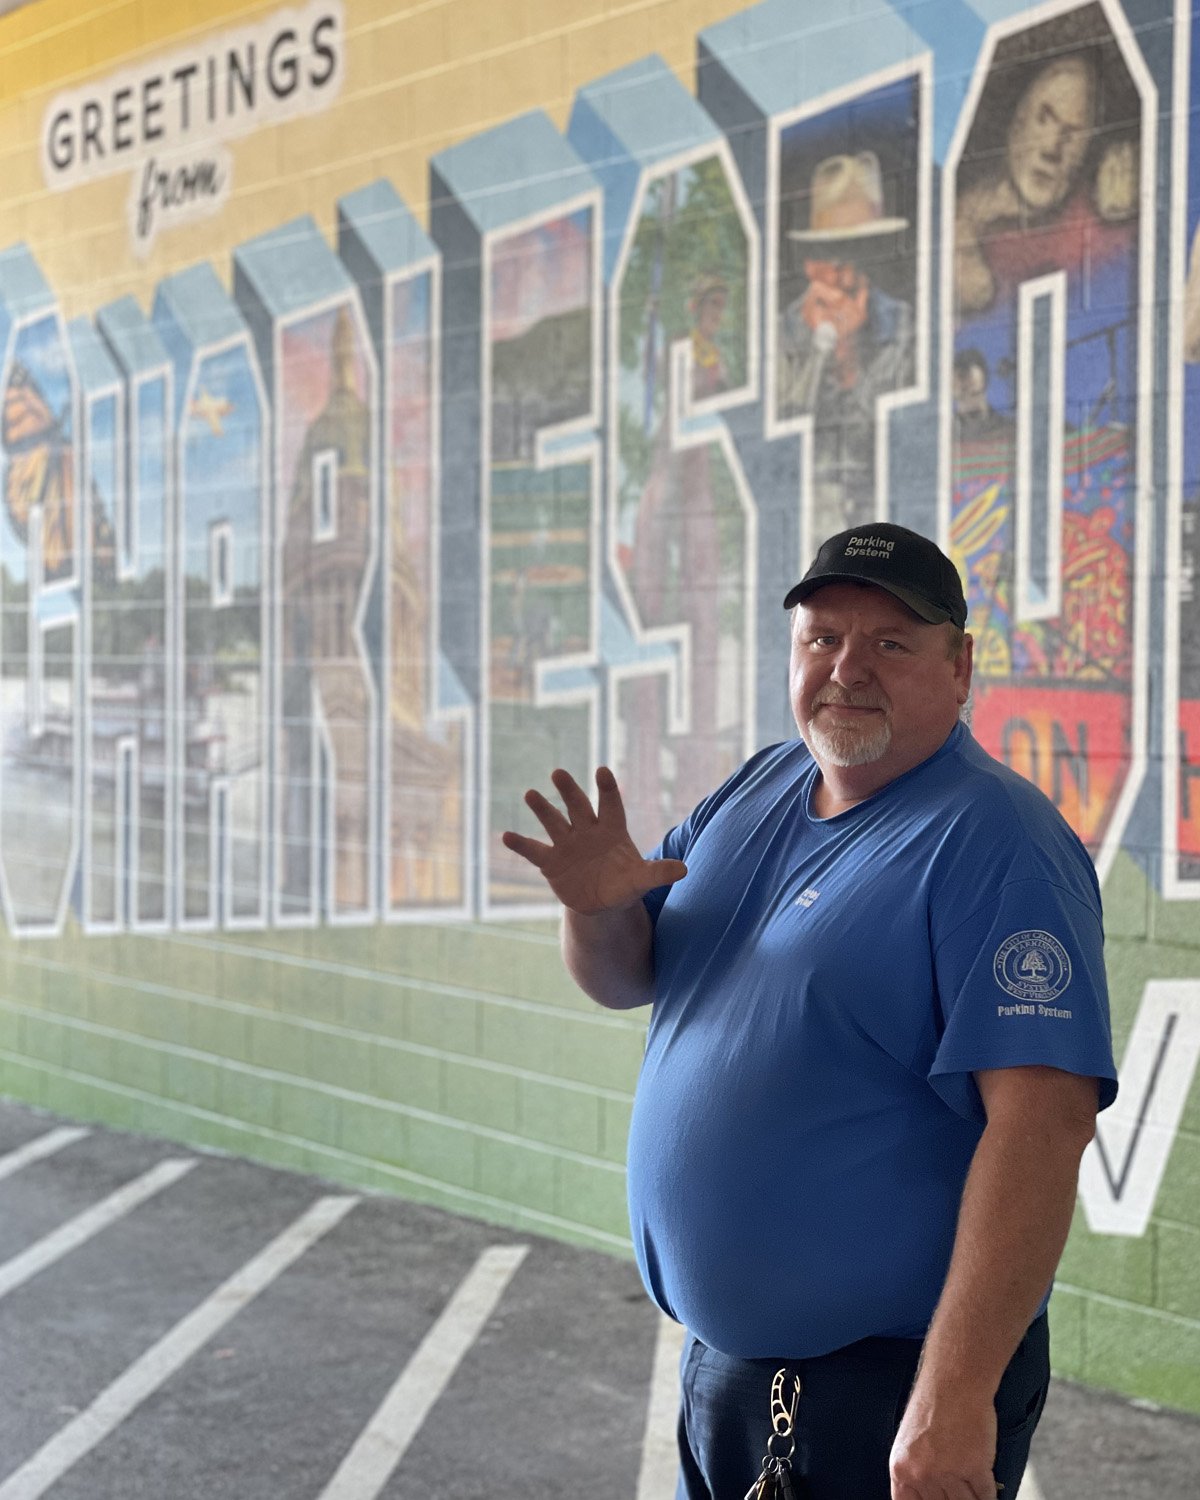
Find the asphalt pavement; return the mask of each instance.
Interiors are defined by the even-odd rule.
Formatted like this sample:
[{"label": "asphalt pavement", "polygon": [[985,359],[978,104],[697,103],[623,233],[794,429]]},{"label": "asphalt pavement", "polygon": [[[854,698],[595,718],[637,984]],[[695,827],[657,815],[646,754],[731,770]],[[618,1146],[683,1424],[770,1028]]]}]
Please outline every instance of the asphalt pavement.
[{"label": "asphalt pavement", "polygon": [[[60,1118],[0,1101],[0,1500],[368,1500],[672,1500],[674,1402],[679,1333],[648,1304],[630,1263],[387,1197],[358,1194],[313,1178]],[[1200,1468],[1200,1420],[1057,1381],[1035,1440],[1033,1471],[1018,1500],[1194,1500]]]}]

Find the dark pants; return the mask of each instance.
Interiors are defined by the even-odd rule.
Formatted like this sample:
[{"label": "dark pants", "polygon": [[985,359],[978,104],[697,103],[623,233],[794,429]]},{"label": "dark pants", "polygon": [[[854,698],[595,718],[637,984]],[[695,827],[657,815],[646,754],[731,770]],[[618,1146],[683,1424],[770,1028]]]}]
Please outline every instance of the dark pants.
[{"label": "dark pants", "polygon": [[[921,1345],[917,1340],[870,1338],[816,1358],[743,1360],[721,1355],[690,1335],[685,1341],[681,1364],[680,1473],[676,1500],[743,1500],[759,1472],[770,1428],[769,1395],[774,1371],[785,1366],[800,1376],[803,1386],[796,1417],[796,1450],[791,1464],[797,1496],[809,1500],[890,1500],[889,1455],[915,1375]],[[1004,1485],[1003,1500],[1015,1500],[1049,1382],[1049,1341],[1045,1313],[1031,1325],[1005,1371],[995,1399],[999,1431],[994,1477]]]}]

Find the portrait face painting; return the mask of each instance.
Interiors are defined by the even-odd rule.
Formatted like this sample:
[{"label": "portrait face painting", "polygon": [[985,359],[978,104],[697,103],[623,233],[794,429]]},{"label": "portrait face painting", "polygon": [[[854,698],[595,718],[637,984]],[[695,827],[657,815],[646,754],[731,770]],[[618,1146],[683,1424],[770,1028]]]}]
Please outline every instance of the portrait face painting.
[{"label": "portrait face painting", "polygon": [[1059,207],[1067,198],[1086,156],[1093,126],[1096,79],[1093,62],[1085,56],[1074,56],[1049,64],[1035,75],[1018,102],[1008,134],[1007,158],[1009,173],[1023,203],[1031,210],[1042,211]]}]

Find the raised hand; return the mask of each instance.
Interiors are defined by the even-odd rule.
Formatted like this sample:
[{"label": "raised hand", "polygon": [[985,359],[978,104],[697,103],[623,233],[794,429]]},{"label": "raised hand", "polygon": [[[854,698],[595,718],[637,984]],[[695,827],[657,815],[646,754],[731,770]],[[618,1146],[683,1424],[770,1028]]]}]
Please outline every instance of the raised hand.
[{"label": "raised hand", "polygon": [[566,815],[537,790],[529,789],[524,800],[549,836],[550,844],[510,831],[501,836],[505,846],[538,868],[560,903],[584,917],[635,906],[649,890],[677,881],[687,873],[683,862],[667,859],[652,861],[644,859],[628,833],[622,799],[613,773],[605,766],[596,771],[597,801],[595,809],[578,783],[563,769],[552,771],[551,780],[565,805]]}]

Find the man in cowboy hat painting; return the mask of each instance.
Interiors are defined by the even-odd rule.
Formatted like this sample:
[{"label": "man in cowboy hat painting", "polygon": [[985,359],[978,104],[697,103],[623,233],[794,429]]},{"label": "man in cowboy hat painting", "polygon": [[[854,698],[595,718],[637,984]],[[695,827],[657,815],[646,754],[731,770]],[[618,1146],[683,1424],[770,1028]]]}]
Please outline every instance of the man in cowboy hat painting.
[{"label": "man in cowboy hat painting", "polygon": [[874,460],[877,399],[908,384],[913,377],[913,319],[911,307],[872,284],[867,267],[897,247],[908,220],[885,215],[879,159],[872,151],[830,156],[817,164],[811,180],[809,228],[789,231],[787,237],[802,253],[807,286],[780,314],[776,375],[777,417],[812,416],[815,494],[814,531],[821,534],[870,519],[876,502]]}]

